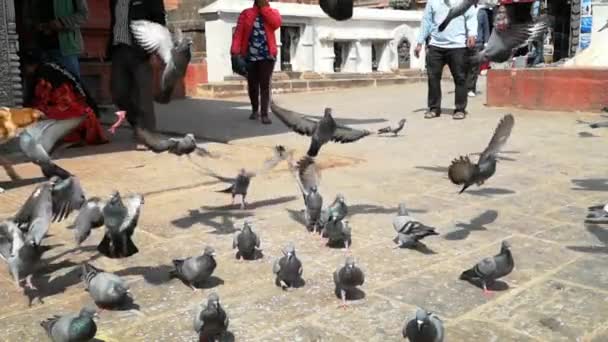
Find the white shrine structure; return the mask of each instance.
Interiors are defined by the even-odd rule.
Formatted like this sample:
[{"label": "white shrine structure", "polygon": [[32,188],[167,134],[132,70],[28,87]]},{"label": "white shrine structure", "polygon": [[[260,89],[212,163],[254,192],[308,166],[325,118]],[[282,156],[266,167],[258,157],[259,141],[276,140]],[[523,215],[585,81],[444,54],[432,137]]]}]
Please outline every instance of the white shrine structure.
[{"label": "white shrine structure", "polygon": [[[402,68],[422,69],[424,65],[424,55],[419,59],[415,58],[413,53],[422,17],[422,11],[409,11],[386,9],[376,9],[355,7],[353,17],[347,21],[336,21],[328,17],[318,5],[271,2],[271,6],[280,12],[283,22],[281,28],[276,31],[278,54],[275,70],[302,72],[331,73],[339,72],[354,73],[389,72]],[[252,6],[253,0],[218,0],[198,11],[205,21],[205,29],[208,75],[209,82],[219,82],[232,75],[230,55],[230,45],[238,17],[242,10]]]}]

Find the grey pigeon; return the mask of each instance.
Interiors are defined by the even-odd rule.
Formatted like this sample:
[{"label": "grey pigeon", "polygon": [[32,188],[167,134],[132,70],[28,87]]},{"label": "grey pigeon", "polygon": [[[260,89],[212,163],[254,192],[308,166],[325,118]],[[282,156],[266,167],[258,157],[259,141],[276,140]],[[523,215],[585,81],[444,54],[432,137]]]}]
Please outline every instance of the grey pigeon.
[{"label": "grey pigeon", "polygon": [[608,121],[602,121],[604,122],[590,123],[589,125],[590,127],[595,129],[596,128],[604,127],[608,127]]},{"label": "grey pigeon", "polygon": [[19,288],[21,279],[25,277],[25,287],[36,290],[32,283],[33,274],[38,266],[41,258],[42,253],[32,240],[27,240],[23,233],[14,222],[10,221],[0,222],[0,257],[7,262],[9,271],[13,278],[17,288]]},{"label": "grey pigeon", "polygon": [[395,136],[397,136],[400,131],[404,128],[406,121],[405,117],[399,121],[396,127],[389,126],[382,128],[378,130],[377,134],[386,134],[391,133]]},{"label": "grey pigeon", "polygon": [[106,308],[110,308],[118,306],[125,303],[129,296],[130,291],[129,286],[122,278],[114,274],[106,272],[87,263],[84,263],[82,267],[82,279],[85,285],[85,289],[89,294],[93,300],[99,307]]},{"label": "grey pigeon", "polygon": [[352,239],[351,230],[348,220],[345,219],[337,221],[330,221],[326,223],[323,229],[322,235],[328,237],[328,245],[331,246],[342,245],[347,251],[352,243]]},{"label": "grey pigeon", "polygon": [[221,340],[221,338],[226,332],[229,326],[229,319],[227,314],[221,305],[219,296],[214,292],[209,294],[206,305],[202,304],[200,312],[196,312],[194,317],[193,326],[194,330],[199,334],[199,341],[212,341]]},{"label": "grey pigeon", "polygon": [[181,138],[166,137],[156,133],[151,132],[140,127],[135,127],[135,135],[140,139],[145,146],[149,148],[152,152],[157,153],[167,152],[179,156],[185,155],[190,156],[191,153],[197,151],[199,155],[207,156],[211,154],[203,147],[198,145],[193,134],[187,134]]},{"label": "grey pigeon", "polygon": [[514,117],[510,114],[506,114],[500,121],[487,147],[481,154],[477,163],[473,165],[468,156],[454,159],[448,170],[448,176],[451,182],[458,185],[464,185],[459,193],[463,192],[470,186],[474,184],[481,185],[496,172],[497,154],[506,142],[510,135],[514,124]]},{"label": "grey pigeon", "polygon": [[124,258],[138,253],[138,249],[133,242],[131,238],[138,223],[141,207],[144,203],[144,197],[140,194],[132,194],[123,198],[118,191],[114,191],[111,197],[103,208],[103,213],[105,228],[105,234],[97,249],[100,253],[110,258]]},{"label": "grey pigeon", "polygon": [[21,150],[27,158],[40,167],[45,177],[50,178],[53,176],[57,176],[63,179],[67,178],[72,174],[55,164],[51,159],[50,155],[60,140],[79,126],[84,120],[84,116],[81,117],[61,120],[47,120],[39,121],[25,128],[19,135],[19,145]]},{"label": "grey pigeon", "polygon": [[608,223],[608,204],[599,204],[601,205],[592,206],[588,208],[589,212],[585,220],[585,223],[593,223],[595,224]]},{"label": "grey pigeon", "polygon": [[333,273],[333,277],[337,292],[338,292],[342,301],[341,307],[346,307],[347,303],[346,300],[349,293],[356,288],[364,284],[365,278],[363,271],[356,265],[354,257],[348,256],[346,259],[344,266],[340,267]]},{"label": "grey pigeon", "polygon": [[444,338],[444,330],[443,323],[437,315],[422,309],[418,308],[413,319],[409,320],[405,325],[402,332],[404,338],[406,338],[412,342],[443,342]]},{"label": "grey pigeon", "polygon": [[132,34],[142,47],[150,52],[157,52],[165,64],[161,80],[161,90],[160,94],[155,100],[160,103],[169,103],[175,86],[185,75],[191,58],[191,51],[192,39],[184,36],[180,29],[176,29],[175,43],[168,29],[164,26],[157,23],[144,20],[133,20],[130,25]]},{"label": "grey pigeon", "polygon": [[215,251],[212,247],[206,246],[202,255],[191,257],[184,259],[176,259],[172,261],[174,268],[171,272],[171,276],[180,279],[194,290],[195,286],[199,287],[209,279],[217,266],[215,258]]},{"label": "grey pigeon", "polygon": [[96,334],[97,330],[97,326],[93,318],[98,316],[95,309],[85,307],[77,314],[69,314],[61,316],[56,315],[39,323],[45,330],[50,339],[54,342],[81,342],[92,341]]},{"label": "grey pigeon", "polygon": [[414,247],[417,245],[422,243],[419,241],[428,236],[439,235],[435,230],[435,228],[427,226],[421,223],[416,219],[410,216],[409,215],[404,203],[400,203],[397,216],[393,220],[393,226],[398,234],[396,240],[397,245],[395,248],[403,247],[408,248]]},{"label": "grey pigeon", "polygon": [[320,225],[320,218],[323,206],[323,198],[318,190],[320,174],[313,158],[309,156],[304,156],[294,167],[290,162],[290,168],[294,174],[296,181],[304,199],[305,209],[305,218],[307,229],[311,232],[320,231],[322,227]]},{"label": "grey pigeon", "polygon": [[318,121],[311,120],[305,117],[306,115],[285,109],[278,106],[272,99],[270,106],[273,113],[289,128],[299,134],[311,137],[311,143],[306,155],[313,157],[317,156],[321,147],[325,144],[331,141],[342,143],[351,143],[371,134],[369,131],[355,129],[337,124],[332,116],[332,108],[325,108],[324,115],[322,119]]},{"label": "grey pigeon", "polygon": [[322,10],[330,17],[335,20],[339,21],[343,21],[347,20],[351,18],[353,14],[354,0],[320,0],[319,4]]},{"label": "grey pigeon", "polygon": [[596,32],[600,32],[608,28],[608,20],[607,20],[604,26],[603,26]]},{"label": "grey pigeon", "polygon": [[510,243],[507,241],[502,241],[500,253],[493,257],[485,258],[471,268],[465,271],[460,275],[460,279],[472,282],[480,281],[485,295],[490,292],[487,288],[488,284],[491,286],[494,281],[511,273],[514,268],[514,260],[510,248]]},{"label": "grey pigeon", "polygon": [[74,230],[74,236],[76,244],[79,246],[90,236],[91,229],[100,227],[104,225],[103,209],[106,203],[98,197],[92,197],[86,201],[86,202],[80,209],[73,224],[67,228]]},{"label": "grey pigeon", "polygon": [[238,249],[236,256],[237,260],[238,259],[242,258],[246,260],[251,260],[255,259],[256,255],[259,251],[260,245],[260,240],[258,235],[252,230],[251,225],[248,221],[244,221],[243,227],[241,231],[235,234],[233,241],[233,249],[236,248]]},{"label": "grey pigeon", "polygon": [[[477,6],[478,0],[461,0],[455,7],[451,7],[446,17],[438,27],[438,32],[443,32],[445,29],[453,19],[463,15],[474,5]],[[450,0],[444,0],[447,5]]]},{"label": "grey pigeon", "polygon": [[276,276],[275,284],[280,287],[284,290],[290,287],[293,287],[300,283],[302,279],[303,267],[301,262],[296,255],[295,247],[292,242],[282,250],[283,256],[275,261],[273,265],[273,272]]},{"label": "grey pigeon", "polygon": [[335,199],[333,203],[327,208],[327,213],[328,221],[338,221],[342,220],[347,216],[348,212],[348,207],[344,195],[340,194],[337,194]]}]

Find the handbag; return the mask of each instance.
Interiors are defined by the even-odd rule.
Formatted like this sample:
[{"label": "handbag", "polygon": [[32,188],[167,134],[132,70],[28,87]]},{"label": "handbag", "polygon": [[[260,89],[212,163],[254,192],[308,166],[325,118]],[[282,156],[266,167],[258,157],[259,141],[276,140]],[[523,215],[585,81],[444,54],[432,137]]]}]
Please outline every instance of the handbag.
[{"label": "handbag", "polygon": [[249,64],[243,56],[239,55],[233,55],[231,56],[231,60],[232,68],[233,72],[246,78],[248,74]]}]

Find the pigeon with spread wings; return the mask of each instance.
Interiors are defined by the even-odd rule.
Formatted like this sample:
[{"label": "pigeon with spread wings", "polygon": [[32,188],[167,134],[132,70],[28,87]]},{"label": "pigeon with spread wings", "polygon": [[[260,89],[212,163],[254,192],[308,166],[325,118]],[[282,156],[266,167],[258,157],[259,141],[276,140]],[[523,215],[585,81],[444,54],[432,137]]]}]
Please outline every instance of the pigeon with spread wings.
[{"label": "pigeon with spread wings", "polygon": [[477,164],[473,164],[470,160],[468,156],[462,156],[453,160],[448,170],[448,176],[451,182],[458,185],[464,185],[460,192],[464,192],[468,187],[474,184],[481,185],[495,173],[497,161],[497,154],[506,142],[510,135],[514,124],[514,117],[510,114],[506,114],[500,121],[489,144],[479,157]]},{"label": "pigeon with spread wings", "polygon": [[136,135],[146,147],[148,147],[152,152],[157,153],[167,152],[179,156],[185,155],[190,156],[190,154],[196,151],[199,155],[210,156],[210,153],[203,147],[198,145],[193,134],[190,133],[181,138],[168,137],[139,127],[135,127],[135,133]]},{"label": "pigeon with spread wings", "polygon": [[185,76],[191,57],[191,51],[192,39],[184,36],[180,29],[176,29],[175,41],[169,31],[165,26],[152,22],[144,20],[136,20],[131,23],[131,31],[136,40],[140,43],[143,48],[150,52],[157,52],[165,64],[161,80],[161,91],[156,101],[160,103],[170,103],[172,93],[176,83]]},{"label": "pigeon with spread wings", "polygon": [[438,32],[443,32],[450,22],[455,18],[464,15],[474,4],[476,7],[479,0],[461,0],[455,7],[451,7],[446,17],[442,23],[438,27]]},{"label": "pigeon with spread wings", "polygon": [[307,118],[305,114],[299,113],[280,107],[273,101],[271,101],[271,110],[285,125],[297,133],[303,135],[311,137],[311,142],[307,155],[313,157],[317,156],[321,147],[328,142],[331,141],[342,143],[350,143],[372,134],[368,131],[355,129],[337,124],[333,117],[331,108],[325,108],[324,115],[318,122]]},{"label": "pigeon with spread wings", "polygon": [[308,156],[304,156],[294,166],[290,161],[289,165],[298,186],[303,196],[305,207],[305,216],[306,226],[309,231],[313,233],[321,230],[320,221],[323,203],[323,198],[319,191],[319,186],[320,174],[319,169],[312,157]]},{"label": "pigeon with spread wings", "polygon": [[34,244],[33,240],[27,238],[23,231],[19,228],[15,222],[8,220],[4,222],[0,222],[0,257],[7,262],[9,272],[13,277],[16,287],[19,288],[21,280],[25,276],[25,284],[27,288],[36,289],[31,282],[33,274],[40,262],[42,251]]}]

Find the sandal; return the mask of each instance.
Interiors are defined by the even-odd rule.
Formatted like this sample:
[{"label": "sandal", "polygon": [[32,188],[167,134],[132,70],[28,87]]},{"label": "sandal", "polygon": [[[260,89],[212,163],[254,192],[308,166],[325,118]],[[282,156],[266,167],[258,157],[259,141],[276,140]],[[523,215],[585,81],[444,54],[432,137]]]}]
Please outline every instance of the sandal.
[{"label": "sandal", "polygon": [[262,124],[268,125],[273,123],[272,122],[268,116],[269,115],[263,115],[262,114],[261,119]]},{"label": "sandal", "polygon": [[466,113],[461,111],[459,111],[454,113],[453,118],[455,120],[461,120],[466,118]]},{"label": "sandal", "polygon": [[430,119],[435,118],[440,116],[440,114],[432,111],[427,111],[424,116],[425,119]]}]

